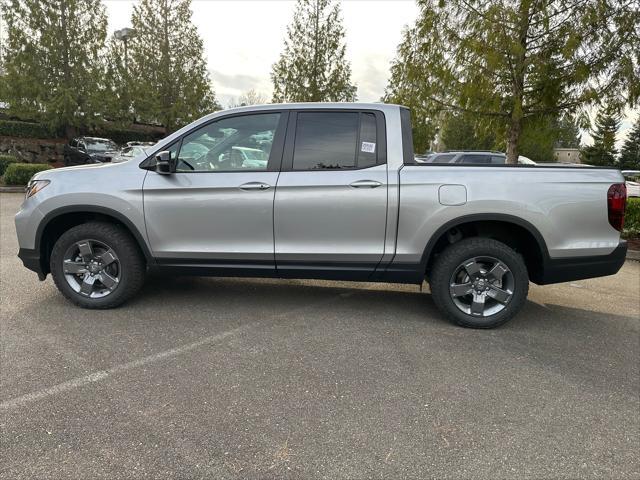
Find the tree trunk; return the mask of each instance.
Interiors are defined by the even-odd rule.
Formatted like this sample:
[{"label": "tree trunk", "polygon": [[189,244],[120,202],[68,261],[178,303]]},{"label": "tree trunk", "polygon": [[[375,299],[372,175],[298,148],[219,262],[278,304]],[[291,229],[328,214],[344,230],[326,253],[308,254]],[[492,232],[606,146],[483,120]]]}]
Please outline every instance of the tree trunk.
[{"label": "tree trunk", "polygon": [[522,128],[522,119],[514,115],[511,119],[508,132],[506,164],[518,164],[519,150],[518,145],[521,132]]}]

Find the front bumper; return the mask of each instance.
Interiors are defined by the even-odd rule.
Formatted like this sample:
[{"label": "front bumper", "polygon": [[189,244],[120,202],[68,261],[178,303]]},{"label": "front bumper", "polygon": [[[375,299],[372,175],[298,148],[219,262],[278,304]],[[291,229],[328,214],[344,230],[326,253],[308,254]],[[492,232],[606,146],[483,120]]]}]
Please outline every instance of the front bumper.
[{"label": "front bumper", "polygon": [[606,276],[616,274],[625,262],[627,250],[627,241],[621,240],[618,246],[611,254],[599,256],[563,258],[557,259],[546,259],[541,278],[536,283],[543,285]]},{"label": "front bumper", "polygon": [[46,279],[46,274],[42,265],[41,261],[40,252],[34,249],[30,249],[20,248],[18,253],[18,257],[22,260],[24,266],[30,270],[34,271],[38,274],[38,278],[42,281]]}]

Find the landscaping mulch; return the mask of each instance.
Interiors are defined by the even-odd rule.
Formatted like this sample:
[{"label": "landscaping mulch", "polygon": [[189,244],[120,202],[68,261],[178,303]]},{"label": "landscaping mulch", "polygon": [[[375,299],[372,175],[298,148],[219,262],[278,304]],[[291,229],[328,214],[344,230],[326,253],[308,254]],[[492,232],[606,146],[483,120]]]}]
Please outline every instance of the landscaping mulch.
[{"label": "landscaping mulch", "polygon": [[631,250],[640,251],[640,238],[636,238],[632,239],[628,239],[627,241],[628,245],[628,249]]}]

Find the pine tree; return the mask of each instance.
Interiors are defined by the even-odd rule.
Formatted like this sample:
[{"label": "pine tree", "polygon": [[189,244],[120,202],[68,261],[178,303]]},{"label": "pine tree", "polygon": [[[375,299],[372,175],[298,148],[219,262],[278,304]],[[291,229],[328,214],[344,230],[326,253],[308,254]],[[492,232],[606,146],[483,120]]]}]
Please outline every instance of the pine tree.
[{"label": "pine tree", "polygon": [[217,104],[204,57],[203,43],[192,20],[191,0],[142,0],[133,8],[132,27],[136,33],[129,45],[129,56],[130,68],[133,73],[131,82],[133,105],[136,116],[143,121],[160,123],[172,131],[198,118],[219,108]]},{"label": "pine tree", "polygon": [[288,102],[338,102],[355,100],[357,88],[351,82],[351,68],[346,56],[346,46],[344,42],[344,33],[339,4],[333,0],[298,0],[292,24],[288,28],[283,52],[279,60],[273,65],[271,76],[274,88],[273,103]]},{"label": "pine tree", "polygon": [[115,121],[125,125],[130,123],[134,118],[132,107],[133,100],[132,95],[132,81],[133,77],[130,67],[127,63],[128,54],[125,54],[125,47],[124,42],[113,37],[108,42],[107,49],[104,59],[104,72],[103,85],[104,93],[103,97],[105,114],[109,120]]},{"label": "pine tree", "polygon": [[585,163],[598,166],[614,166],[617,153],[615,145],[617,132],[620,126],[620,117],[618,113],[611,109],[601,109],[596,116],[595,127],[591,132],[593,140],[593,144],[583,149],[582,153]]},{"label": "pine tree", "polygon": [[106,36],[107,20],[106,11],[100,0],[62,0],[54,1],[32,0],[4,0],[2,10],[6,27],[6,38],[4,50],[4,75],[0,101],[7,102],[10,114],[20,117],[40,120],[59,130],[64,130],[67,135],[72,135],[76,127],[92,126],[100,121],[96,114],[100,109],[100,88],[101,68],[100,55]]},{"label": "pine tree", "polygon": [[580,148],[581,137],[579,128],[573,117],[569,115],[564,115],[555,122],[555,131],[557,135],[557,139],[554,146],[561,148]]},{"label": "pine tree", "polygon": [[409,98],[408,106],[420,106],[419,118],[435,119],[441,111],[462,112],[485,118],[505,133],[508,162],[517,162],[521,134],[528,120],[550,115],[558,116],[565,112],[574,113],[599,101],[621,104],[638,102],[640,36],[636,35],[640,12],[637,0],[568,2],[564,0],[533,1],[529,0],[502,1],[480,0],[418,0],[420,11],[415,24],[404,36],[393,65],[387,93],[390,98]]},{"label": "pine tree", "polygon": [[627,170],[640,170],[640,115],[636,120],[636,121],[633,127],[629,133],[622,147],[619,162],[619,168]]},{"label": "pine tree", "polygon": [[446,148],[450,150],[490,150],[495,148],[496,140],[491,132],[483,131],[483,126],[478,122],[478,118],[469,115],[461,114],[456,114],[448,117],[444,122],[441,131],[441,138]]}]

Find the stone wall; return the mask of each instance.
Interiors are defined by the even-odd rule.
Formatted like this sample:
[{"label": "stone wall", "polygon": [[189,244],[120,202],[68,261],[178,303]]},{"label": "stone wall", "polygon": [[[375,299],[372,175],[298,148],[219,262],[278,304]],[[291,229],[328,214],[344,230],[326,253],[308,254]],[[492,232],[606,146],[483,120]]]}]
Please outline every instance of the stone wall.
[{"label": "stone wall", "polygon": [[40,139],[28,138],[8,137],[0,136],[0,154],[7,154],[12,155],[27,163],[45,163],[57,166],[63,165],[63,156],[65,141],[64,139]]}]

